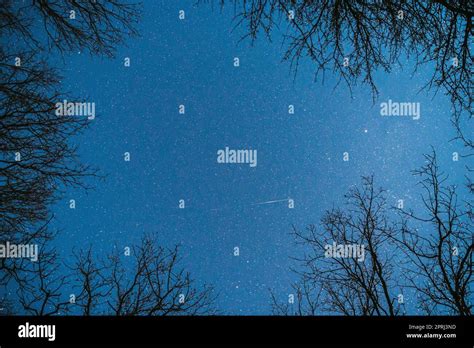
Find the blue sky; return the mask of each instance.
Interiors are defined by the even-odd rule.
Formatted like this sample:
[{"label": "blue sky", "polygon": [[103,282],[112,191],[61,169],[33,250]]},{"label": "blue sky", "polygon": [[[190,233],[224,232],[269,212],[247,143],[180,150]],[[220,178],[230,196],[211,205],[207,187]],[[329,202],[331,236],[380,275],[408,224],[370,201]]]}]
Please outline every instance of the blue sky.
[{"label": "blue sky", "polygon": [[[96,188],[90,191],[68,190],[54,209],[56,226],[62,230],[57,242],[64,256],[69,255],[71,249],[92,243],[97,251],[105,252],[137,242],[144,233],[155,233],[164,245],[182,244],[183,266],[190,271],[198,283],[212,283],[219,293],[218,306],[221,311],[231,314],[268,314],[270,309],[269,288],[283,299],[287,297],[293,276],[287,268],[293,263],[288,257],[299,253],[289,234],[292,225],[302,227],[317,222],[325,210],[341,203],[343,194],[364,175],[375,174],[376,184],[389,189],[389,200],[404,199],[406,205],[416,208],[420,201],[415,179],[409,172],[423,164],[423,155],[433,146],[438,152],[441,164],[453,183],[463,184],[464,162],[452,162],[452,152],[462,150],[460,144],[448,141],[454,136],[450,121],[450,102],[441,93],[419,92],[430,73],[429,65],[411,77],[411,61],[405,61],[405,70],[395,67],[391,74],[377,73],[376,80],[380,93],[374,105],[369,87],[357,86],[351,95],[344,83],[334,90],[338,77],[328,74],[324,84],[314,80],[314,67],[310,61],[304,60],[295,79],[288,63],[282,62],[281,31],[274,31],[272,43],[261,36],[253,45],[248,41],[239,42],[245,28],[234,29],[232,6],[212,10],[210,5],[193,6],[194,1],[145,1],[145,9],[139,28],[142,37],[129,39],[126,47],[119,48],[115,59],[96,58],[84,52],[68,55],[59,67],[64,71],[64,89],[95,103],[97,115],[86,132],[72,141],[79,146],[81,161],[99,168],[108,177],[103,181],[94,181]],[[402,117],[381,117],[379,104],[389,99],[421,103],[421,118],[417,121]],[[245,164],[217,164],[217,151],[226,147],[237,149],[257,149],[258,165],[254,169]],[[258,204],[256,203],[293,198],[296,208],[289,209],[287,203]],[[186,11],[186,20],[179,20],[177,12],[182,9]],[[132,66],[124,68],[123,59],[130,56]],[[76,199],[76,210],[69,209],[69,199]],[[345,150],[351,155],[348,163],[341,160]],[[131,152],[131,162],[124,162],[124,152]],[[178,209],[179,199],[185,199],[186,209]],[[178,113],[180,103],[186,106],[185,116]],[[233,67],[233,57],[240,58],[240,67]],[[240,247],[240,257],[233,256],[233,248]],[[295,114],[288,114],[289,104],[295,105]]]}]

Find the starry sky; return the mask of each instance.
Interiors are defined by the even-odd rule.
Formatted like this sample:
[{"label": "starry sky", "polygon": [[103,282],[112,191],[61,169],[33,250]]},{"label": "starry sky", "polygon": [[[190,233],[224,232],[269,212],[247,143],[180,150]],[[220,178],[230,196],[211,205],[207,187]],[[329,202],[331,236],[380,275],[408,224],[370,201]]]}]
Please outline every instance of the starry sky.
[{"label": "starry sky", "polygon": [[[141,36],[128,40],[113,59],[94,57],[85,52],[70,54],[58,62],[63,73],[63,89],[96,104],[96,116],[85,133],[71,140],[78,145],[81,161],[96,167],[107,177],[101,181],[93,180],[94,190],[69,189],[54,207],[54,226],[61,230],[56,242],[64,258],[73,250],[92,243],[96,251],[107,253],[115,246],[121,248],[138,242],[144,233],[154,233],[164,246],[181,245],[182,264],[197,282],[213,284],[219,294],[217,308],[227,314],[270,314],[270,289],[285,300],[295,276],[288,269],[293,263],[289,257],[299,253],[290,234],[292,225],[302,228],[318,221],[326,209],[341,204],[344,193],[352,186],[360,183],[360,176],[374,174],[377,185],[387,189],[390,204],[404,198],[406,206],[416,208],[420,201],[415,179],[409,172],[423,164],[423,154],[435,147],[441,164],[454,183],[464,183],[464,163],[451,161],[452,152],[463,150],[460,144],[449,141],[454,135],[450,122],[450,102],[440,93],[420,91],[433,67],[427,66],[412,76],[412,62],[401,57],[405,69],[394,67],[390,74],[376,73],[376,82],[380,92],[374,104],[369,86],[357,86],[351,93],[343,83],[334,89],[339,77],[327,74],[324,83],[314,78],[314,65],[304,59],[295,78],[287,62],[282,62],[282,31],[274,30],[271,42],[262,36],[253,45],[247,40],[239,41],[245,33],[245,27],[235,27],[233,6],[220,8],[204,4],[195,7],[194,1],[146,1],[139,29]],[[381,117],[379,104],[388,99],[421,103],[421,118],[417,121],[402,117]],[[226,147],[237,149],[257,149],[258,164],[254,169],[246,164],[217,164],[217,151]],[[76,199],[76,209],[69,209],[69,199]],[[294,199],[295,209],[289,209],[287,198]],[[185,105],[185,115],[178,114],[179,104]],[[178,18],[179,10],[185,10],[185,21]],[[131,154],[130,162],[123,161],[125,151]],[[124,67],[125,56],[130,58],[131,67]],[[343,162],[343,152],[349,152],[350,160]],[[288,105],[294,105],[295,114],[288,114]],[[185,201],[185,210],[177,207],[181,199]],[[234,67],[234,57],[239,57],[240,67]],[[234,247],[240,247],[240,256],[234,256]]]}]

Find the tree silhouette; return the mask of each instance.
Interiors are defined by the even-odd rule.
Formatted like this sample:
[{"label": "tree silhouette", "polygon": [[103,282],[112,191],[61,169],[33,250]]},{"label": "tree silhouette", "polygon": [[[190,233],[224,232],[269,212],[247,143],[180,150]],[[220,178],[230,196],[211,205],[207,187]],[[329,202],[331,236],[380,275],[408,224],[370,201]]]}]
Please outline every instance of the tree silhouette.
[{"label": "tree silhouette", "polygon": [[52,49],[64,53],[77,50],[87,50],[92,54],[97,54],[109,56],[113,56],[117,46],[124,43],[125,38],[138,35],[136,28],[141,12],[141,5],[120,0],[98,1],[52,0],[54,1],[36,0],[19,2],[6,0],[2,2],[0,13],[2,36],[6,39],[11,38],[27,48],[49,52]]},{"label": "tree silhouette", "polygon": [[[362,178],[362,188],[353,188],[345,195],[346,205],[342,208],[335,208],[325,213],[319,226],[311,225],[304,231],[293,230],[296,242],[304,248],[304,257],[293,257],[299,263],[293,270],[300,278],[293,286],[296,296],[294,304],[279,302],[275,294],[271,294],[273,312],[280,315],[311,315],[332,312],[344,315],[396,315],[405,312],[403,295],[405,289],[415,297],[417,307],[426,314],[472,315],[473,281],[473,255],[474,245],[472,225],[473,220],[472,207],[469,202],[458,200],[457,186],[447,185],[447,176],[442,173],[437,162],[435,151],[425,157],[427,163],[413,173],[420,178],[423,191],[421,208],[416,211],[396,207],[392,214],[387,207],[384,189],[374,189],[373,177]],[[354,257],[326,257],[324,248],[334,242],[343,245],[365,245],[365,262],[358,262]],[[401,222],[397,222],[395,211],[401,215]]]},{"label": "tree silhouette", "polygon": [[126,256],[118,251],[112,252],[104,259],[94,256],[92,247],[74,253],[72,265],[62,265],[55,250],[46,250],[46,244],[42,246],[38,262],[32,263],[31,268],[26,277],[16,284],[15,290],[18,297],[18,305],[4,301],[3,305],[8,306],[10,312],[17,314],[38,315],[42,316],[63,314],[133,316],[199,315],[216,313],[214,306],[215,298],[214,289],[207,285],[200,287],[196,286],[189,273],[180,267],[179,248],[167,249],[158,245],[154,238],[146,235],[139,244],[131,247],[130,256]]},{"label": "tree silhouette", "polygon": [[272,313],[276,315],[285,316],[311,316],[318,315],[322,309],[322,306],[320,301],[322,290],[318,283],[309,277],[302,277],[300,281],[291,285],[293,293],[288,296],[294,296],[290,303],[290,298],[285,302],[279,301],[275,293],[270,290],[271,298]]},{"label": "tree silhouette", "polygon": [[55,250],[47,250],[48,246],[47,243],[42,243],[37,262],[31,262],[28,269],[22,273],[22,277],[16,284],[15,290],[16,290],[22,314],[41,316],[58,315],[67,313],[69,303],[68,299],[64,297],[64,292],[65,288],[68,284],[68,278],[65,274],[61,272],[61,266],[58,260],[58,256]]},{"label": "tree silhouette", "polygon": [[75,304],[81,309],[82,315],[105,314],[122,316],[127,315],[162,316],[169,315],[198,315],[215,313],[213,305],[215,299],[213,287],[205,286],[201,289],[195,287],[189,273],[179,267],[179,248],[167,249],[159,246],[151,236],[144,236],[140,244],[131,248],[131,261],[117,251],[109,255],[105,261],[99,262],[93,258],[91,249],[76,254],[75,263],[72,267],[75,277],[75,288],[79,289]]},{"label": "tree silhouette", "polygon": [[[60,84],[61,78],[56,70],[48,66],[38,54],[56,49],[61,53],[74,49],[87,49],[92,53],[112,55],[116,45],[122,42],[126,35],[137,34],[133,28],[140,11],[137,5],[123,3],[119,1],[100,2],[92,1],[36,1],[25,2],[4,1],[0,10],[1,26],[1,41],[15,44],[2,46],[0,54],[0,138],[0,238],[11,237],[12,229],[22,235],[33,226],[48,219],[48,208],[55,198],[59,188],[64,185],[84,186],[83,176],[96,174],[93,170],[77,161],[76,148],[68,141],[86,127],[87,120],[76,117],[59,116],[55,114],[55,103],[66,99],[66,94],[62,93]],[[71,10],[75,15],[75,20],[69,17]]]},{"label": "tree silhouette", "polygon": [[90,172],[90,168],[77,161],[76,148],[68,144],[68,139],[82,131],[87,124],[84,119],[55,115],[55,103],[66,97],[58,91],[58,74],[52,69],[48,68],[44,62],[36,60],[32,53],[27,57],[31,65],[20,67],[7,63],[15,58],[0,51],[1,60],[0,67],[3,78],[0,88],[0,141],[0,167],[1,217],[2,235],[8,230],[25,230],[29,225],[46,220],[48,216],[47,207],[52,203],[55,191],[59,185],[85,186],[81,181],[83,176]]},{"label": "tree silhouette", "polygon": [[234,4],[236,26],[246,26],[245,38],[256,39],[261,32],[270,39],[273,29],[281,27],[285,30],[283,43],[286,49],[282,60],[289,61],[296,74],[301,59],[309,58],[314,64],[316,78],[324,76],[326,72],[332,71],[351,88],[359,82],[369,85],[375,98],[378,92],[374,76],[375,71],[390,72],[394,67],[402,65],[402,61],[405,57],[414,59],[414,71],[425,65],[433,70],[431,76],[425,83],[425,88],[437,90],[441,89],[451,100],[453,107],[453,123],[457,132],[456,137],[462,140],[472,148],[472,142],[466,129],[472,119],[471,112],[471,69],[473,59],[469,44],[471,37],[474,7],[469,0],[439,1],[415,1],[395,0],[391,1],[367,0],[346,1],[334,0],[311,1],[299,0],[219,0],[222,6],[229,2]]},{"label": "tree silhouette", "polygon": [[[3,245],[6,241],[15,244],[41,243],[52,238],[52,232],[48,231],[47,224],[51,219],[49,208],[60,196],[60,189],[68,186],[87,188],[83,180],[84,176],[96,176],[95,170],[79,162],[76,153],[76,147],[70,144],[70,139],[84,130],[87,125],[86,120],[74,117],[57,116],[55,112],[55,105],[64,95],[60,93],[58,85],[59,78],[56,72],[39,59],[32,53],[21,55],[29,62],[23,66],[14,66],[15,56],[7,54],[0,48],[0,73],[2,77],[0,88],[0,241]],[[2,259],[0,265],[0,284],[6,283],[11,276],[20,277],[12,273],[21,270],[26,263],[16,259]]]},{"label": "tree silhouette", "polygon": [[[326,212],[321,221],[321,228],[312,225],[302,232],[294,228],[293,233],[297,242],[305,247],[305,256],[302,258],[294,257],[302,266],[296,271],[302,276],[297,294],[307,302],[304,307],[309,308],[312,314],[317,307],[322,311],[327,311],[345,315],[396,315],[400,310],[395,303],[398,294],[395,290],[397,286],[393,271],[396,260],[393,254],[387,246],[387,236],[393,233],[393,227],[388,218],[385,194],[383,190],[374,188],[373,177],[364,177],[362,189],[354,188],[345,195],[346,205],[344,209],[335,208]],[[334,241],[337,245],[352,245],[365,246],[365,260],[361,260],[355,257],[328,257],[325,252],[328,245],[332,245]],[[311,294],[317,294],[318,302],[311,298]]]},{"label": "tree silhouette", "polygon": [[[33,280],[32,276],[41,277],[48,273],[55,255],[45,244],[55,237],[55,232],[49,230],[48,225],[52,218],[50,206],[61,197],[61,191],[68,186],[88,188],[84,177],[97,177],[97,171],[78,160],[76,147],[71,144],[71,139],[84,130],[88,124],[85,118],[56,115],[55,104],[65,99],[80,101],[80,99],[62,91],[60,73],[46,62],[47,55],[53,52],[64,54],[72,50],[86,50],[93,54],[112,56],[117,45],[123,43],[127,36],[136,34],[135,26],[140,12],[139,5],[116,1],[46,1],[40,0],[20,1],[5,0],[0,8],[0,130],[0,243],[25,244],[39,244],[44,252],[42,256],[47,260],[33,265],[29,260],[0,258],[0,285],[8,295],[16,286],[26,310],[40,314],[60,312],[62,308],[43,310],[36,305],[46,292],[51,292],[54,299],[56,290]],[[38,286],[37,293],[33,293],[32,285]],[[8,303],[4,295],[1,302]]]},{"label": "tree silhouette", "polygon": [[[401,210],[403,221],[399,234],[395,237],[400,249],[410,261],[404,270],[409,286],[414,289],[419,297],[421,309],[428,314],[444,312],[459,315],[472,315],[473,281],[473,248],[474,250],[472,207],[464,202],[459,202],[456,186],[447,184],[447,176],[440,170],[434,150],[433,153],[425,156],[427,163],[414,173],[422,178],[420,183],[424,191],[423,198],[424,214],[420,215],[410,210]],[[420,232],[416,227],[416,223],[422,223],[424,233]]]}]

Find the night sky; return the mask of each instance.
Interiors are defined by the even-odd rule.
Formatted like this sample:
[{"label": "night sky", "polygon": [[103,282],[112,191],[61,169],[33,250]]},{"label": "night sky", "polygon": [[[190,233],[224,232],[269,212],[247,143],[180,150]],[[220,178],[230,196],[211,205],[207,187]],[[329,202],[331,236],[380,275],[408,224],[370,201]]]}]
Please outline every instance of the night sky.
[{"label": "night sky", "polygon": [[[441,166],[454,184],[463,185],[466,158],[453,163],[451,153],[463,150],[459,143],[449,141],[455,135],[450,123],[451,105],[446,96],[420,90],[430,75],[430,65],[412,75],[413,63],[401,56],[404,69],[395,66],[390,74],[377,73],[376,82],[380,92],[374,103],[369,86],[359,85],[352,92],[342,83],[334,90],[339,77],[327,72],[325,81],[315,80],[314,67],[308,59],[303,59],[295,78],[288,62],[282,62],[284,25],[273,33],[271,42],[262,36],[252,45],[249,40],[239,41],[245,33],[245,27],[235,27],[233,6],[221,8],[207,4],[194,6],[194,1],[146,1],[139,29],[141,37],[127,40],[127,45],[119,48],[115,59],[97,58],[83,51],[68,55],[57,63],[64,76],[63,89],[96,104],[96,116],[84,134],[71,140],[79,146],[81,161],[99,168],[105,179],[90,181],[96,188],[87,192],[77,189],[66,190],[63,199],[54,206],[54,226],[61,230],[56,242],[63,257],[67,257],[73,249],[92,244],[96,252],[106,253],[138,242],[145,232],[156,234],[161,244],[168,246],[181,245],[182,265],[199,284],[212,283],[218,293],[217,308],[225,314],[270,314],[270,288],[283,300],[287,298],[294,276],[288,268],[295,263],[289,258],[301,252],[289,234],[293,225],[302,228],[312,223],[317,224],[325,210],[342,203],[343,195],[351,186],[360,184],[360,176],[374,174],[376,185],[388,189],[389,204],[403,198],[406,207],[416,209],[420,204],[419,190],[410,172],[423,164],[423,154],[436,148]],[[421,118],[417,121],[407,117],[381,117],[379,104],[389,100],[421,103]],[[232,149],[257,149],[259,165],[217,163],[217,151],[227,146]],[[69,209],[69,199],[76,199],[76,209]],[[179,10],[185,10],[185,21],[178,18]],[[178,113],[179,104],[185,105],[185,115]],[[130,162],[123,161],[125,151],[131,154]],[[130,57],[131,67],[124,67],[125,57]],[[348,152],[351,160],[343,162],[343,152]],[[288,105],[294,105],[295,114],[288,114]],[[294,210],[288,207],[288,199],[294,199]],[[178,207],[180,199],[185,200],[185,210]],[[234,57],[239,57],[240,67],[234,67]],[[234,256],[234,247],[239,247],[241,256]]]}]

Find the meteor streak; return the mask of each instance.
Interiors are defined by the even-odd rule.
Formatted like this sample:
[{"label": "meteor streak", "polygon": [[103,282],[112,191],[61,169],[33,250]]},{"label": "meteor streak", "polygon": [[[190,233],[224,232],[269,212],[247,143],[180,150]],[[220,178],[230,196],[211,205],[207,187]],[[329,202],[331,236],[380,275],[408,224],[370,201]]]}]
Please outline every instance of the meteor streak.
[{"label": "meteor streak", "polygon": [[252,205],[259,205],[270,204],[280,202],[288,201],[288,199],[282,199],[278,200],[272,200],[264,202],[255,203]]}]

